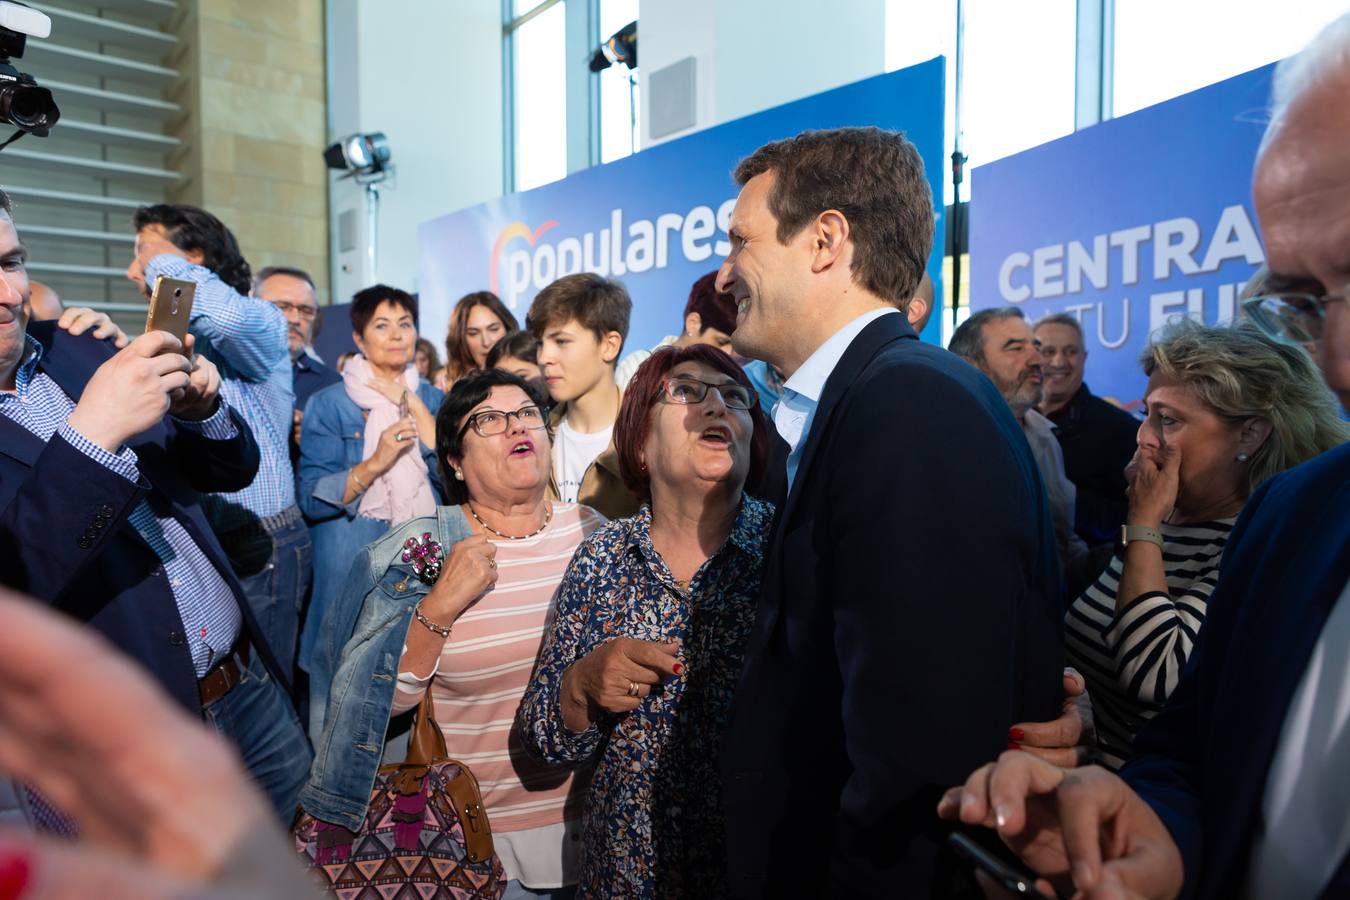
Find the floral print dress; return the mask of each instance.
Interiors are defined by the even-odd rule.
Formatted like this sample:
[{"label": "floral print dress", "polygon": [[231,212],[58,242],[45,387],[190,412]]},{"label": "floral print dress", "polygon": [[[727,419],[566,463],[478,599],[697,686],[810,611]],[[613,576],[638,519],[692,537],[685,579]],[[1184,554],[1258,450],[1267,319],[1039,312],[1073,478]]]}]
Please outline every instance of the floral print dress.
[{"label": "floral print dress", "polygon": [[[522,699],[517,718],[527,746],[547,762],[574,766],[598,759],[585,805],[579,897],[716,897],[728,894],[718,760],[721,739],[754,617],[773,505],[745,496],[727,542],[699,568],[685,592],[678,586],[650,540],[651,512],[647,505],[636,515],[611,522],[588,538],[577,551],[559,588],[554,626],[546,635],[535,677]],[[606,716],[582,733],[572,733],[563,723],[558,691],[566,669],[604,643],[618,636],[653,641],[680,640],[684,674],[655,687],[636,711]]]}]

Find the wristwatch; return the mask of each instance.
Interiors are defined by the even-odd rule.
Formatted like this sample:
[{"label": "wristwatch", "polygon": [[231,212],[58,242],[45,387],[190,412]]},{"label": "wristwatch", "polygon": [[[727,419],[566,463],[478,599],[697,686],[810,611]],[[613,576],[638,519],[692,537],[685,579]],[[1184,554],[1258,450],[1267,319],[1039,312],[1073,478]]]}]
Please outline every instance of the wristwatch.
[{"label": "wristwatch", "polygon": [[1127,547],[1132,541],[1147,541],[1155,544],[1161,549],[1164,544],[1163,536],[1158,530],[1145,526],[1122,525],[1120,532],[1120,543],[1122,547]]}]

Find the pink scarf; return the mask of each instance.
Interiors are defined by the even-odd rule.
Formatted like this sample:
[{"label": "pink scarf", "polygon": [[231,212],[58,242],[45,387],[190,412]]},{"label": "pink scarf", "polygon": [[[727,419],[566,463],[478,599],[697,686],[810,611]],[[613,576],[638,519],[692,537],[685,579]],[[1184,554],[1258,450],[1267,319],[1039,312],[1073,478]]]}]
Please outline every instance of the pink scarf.
[{"label": "pink scarf", "polygon": [[[383,475],[373,480],[363,495],[359,507],[360,515],[396,525],[413,518],[434,513],[436,504],[428,478],[428,468],[421,454],[419,436],[415,433],[404,437],[414,445],[399,456],[398,461]],[[368,360],[359,354],[349,360],[343,370],[344,387],[349,398],[359,407],[368,412],[364,433],[363,462],[373,456],[383,432],[399,420],[399,407],[368,384],[376,376]],[[419,380],[415,367],[409,364],[400,379],[409,391],[415,391]]]}]

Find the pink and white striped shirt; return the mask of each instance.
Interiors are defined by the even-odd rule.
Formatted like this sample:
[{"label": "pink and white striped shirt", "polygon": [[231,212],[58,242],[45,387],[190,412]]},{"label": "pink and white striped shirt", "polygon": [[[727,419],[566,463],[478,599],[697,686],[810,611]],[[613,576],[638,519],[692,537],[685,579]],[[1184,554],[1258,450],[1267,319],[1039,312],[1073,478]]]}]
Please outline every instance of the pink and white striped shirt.
[{"label": "pink and white striped shirt", "polygon": [[572,790],[572,772],[545,765],[528,753],[512,729],[516,710],[530,680],[552,608],[554,594],[579,544],[606,521],[591,508],[572,503],[554,503],[552,520],[541,535],[523,541],[491,538],[497,549],[498,584],[456,620],[434,671],[422,678],[403,671],[399,676],[393,709],[396,714],[415,707],[429,683],[437,722],[444,734],[449,756],[468,765],[478,780],[498,850],[509,876],[535,888],[557,887],[566,881],[560,867],[565,824],[579,823],[585,790]]}]

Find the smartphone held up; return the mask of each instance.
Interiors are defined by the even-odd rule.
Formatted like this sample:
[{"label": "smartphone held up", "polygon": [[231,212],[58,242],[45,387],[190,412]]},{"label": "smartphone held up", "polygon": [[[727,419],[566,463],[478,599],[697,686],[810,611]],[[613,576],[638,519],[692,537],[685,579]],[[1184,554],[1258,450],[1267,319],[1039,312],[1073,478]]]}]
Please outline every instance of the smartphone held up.
[{"label": "smartphone held up", "polygon": [[151,296],[145,331],[165,331],[175,336],[186,347],[192,307],[197,286],[194,282],[160,276],[156,280]]}]

